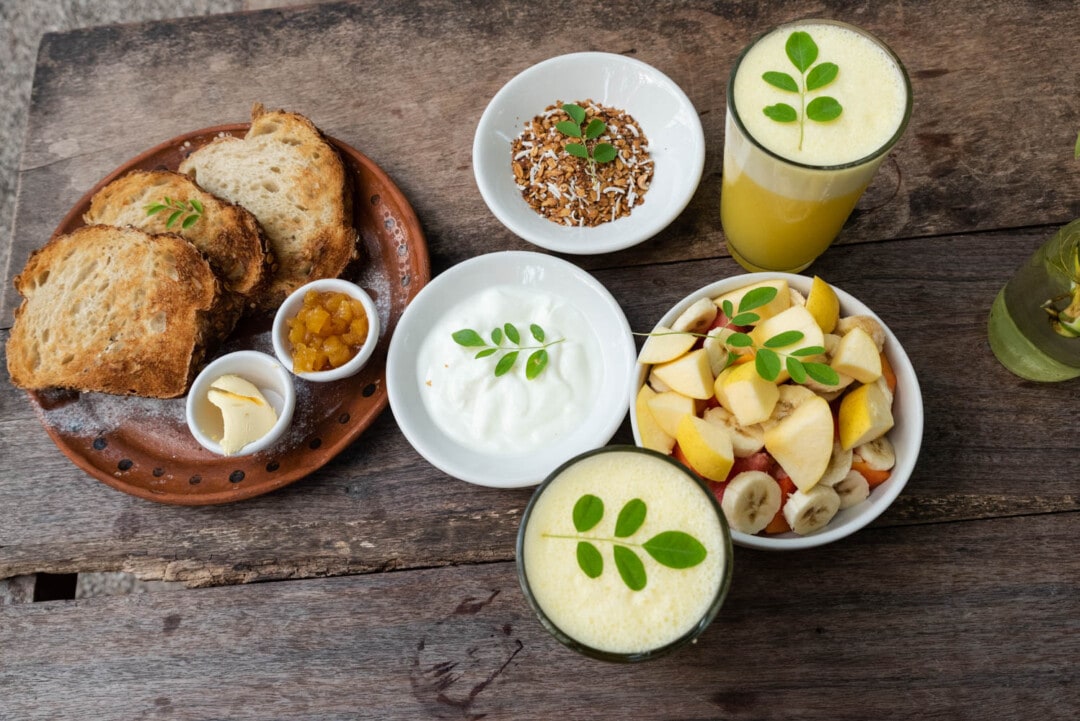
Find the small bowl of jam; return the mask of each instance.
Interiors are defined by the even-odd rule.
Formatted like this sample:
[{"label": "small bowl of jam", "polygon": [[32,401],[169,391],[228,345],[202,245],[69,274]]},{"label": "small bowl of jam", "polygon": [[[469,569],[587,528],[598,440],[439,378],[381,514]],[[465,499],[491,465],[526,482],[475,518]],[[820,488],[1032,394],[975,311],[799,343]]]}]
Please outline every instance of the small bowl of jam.
[{"label": "small bowl of jam", "polygon": [[378,312],[371,296],[356,284],[340,279],[322,279],[308,283],[292,293],[279,308],[275,316],[272,333],[274,349],[279,361],[297,376],[315,382],[333,381],[348,377],[360,371],[371,357],[379,338],[380,328]]}]

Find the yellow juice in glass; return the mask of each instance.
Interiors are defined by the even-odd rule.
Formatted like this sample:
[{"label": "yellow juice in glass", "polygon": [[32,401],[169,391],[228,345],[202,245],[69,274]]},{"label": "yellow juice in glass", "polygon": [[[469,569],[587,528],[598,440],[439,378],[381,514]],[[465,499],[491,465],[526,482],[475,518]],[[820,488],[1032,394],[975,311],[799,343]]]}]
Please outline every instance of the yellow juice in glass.
[{"label": "yellow juice in glass", "polygon": [[900,138],[910,117],[912,99],[909,80],[900,61],[883,43],[856,27],[828,20],[807,20],[783,25],[758,39],[738,58],[729,82],[721,205],[721,218],[730,254],[747,269],[797,272],[805,268],[832,243],[887,153]]}]

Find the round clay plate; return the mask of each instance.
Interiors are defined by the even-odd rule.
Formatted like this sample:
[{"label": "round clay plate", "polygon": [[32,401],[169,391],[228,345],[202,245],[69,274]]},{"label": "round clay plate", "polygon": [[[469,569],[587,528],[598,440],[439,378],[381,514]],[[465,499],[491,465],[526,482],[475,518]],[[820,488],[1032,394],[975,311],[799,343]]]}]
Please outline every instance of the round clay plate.
[{"label": "round clay plate", "polygon": [[[375,299],[381,325],[380,339],[371,361],[357,375],[331,383],[314,383],[295,377],[297,401],[292,425],[279,442],[265,451],[246,456],[220,457],[201,447],[187,429],[183,398],[163,400],[60,391],[30,392],[44,427],[59,448],[80,468],[113,488],[153,501],[186,505],[220,504],[257,496],[294,482],[324,465],[356,439],[388,404],[385,377],[385,362],[389,339],[405,307],[430,279],[430,264],[421,226],[410,204],[388,176],[367,157],[338,140],[328,138],[341,154],[353,182],[354,223],[360,237],[362,260],[357,270],[345,276],[365,289]],[[234,123],[184,134],[143,153],[115,170],[82,198],[58,226],[56,234],[71,232],[85,223],[81,220],[94,193],[116,178],[134,169],[176,169],[187,155],[221,135],[243,136],[249,125]],[[274,353],[270,336],[271,316],[263,320],[243,322],[226,344],[206,360],[242,348]]]}]

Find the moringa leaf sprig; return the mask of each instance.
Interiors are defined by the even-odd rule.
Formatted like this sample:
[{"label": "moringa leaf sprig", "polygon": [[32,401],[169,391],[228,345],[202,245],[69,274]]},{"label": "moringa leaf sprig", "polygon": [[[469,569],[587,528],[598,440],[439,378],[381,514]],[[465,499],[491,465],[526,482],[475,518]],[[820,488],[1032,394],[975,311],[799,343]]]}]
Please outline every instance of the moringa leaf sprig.
[{"label": "moringa leaf sprig", "polygon": [[[805,384],[809,378],[829,387],[839,384],[839,374],[828,364],[807,360],[807,358],[824,354],[827,350],[821,346],[805,346],[788,352],[784,349],[803,340],[805,335],[802,331],[790,330],[776,334],[758,345],[748,333],[736,331],[718,339],[723,343],[728,352],[725,368],[736,362],[741,355],[739,351],[752,352],[757,373],[765,380],[775,383],[782,369],[786,368],[794,383]],[[747,326],[756,324],[761,317],[753,311],[771,302],[778,294],[776,287],[760,287],[752,290],[744,295],[737,308],[730,300],[725,300],[721,308],[730,325]],[[706,338],[708,334],[685,331],[668,331],[660,333],[635,333],[635,335],[689,335]]]},{"label": "moringa leaf sprig", "polygon": [[[452,338],[458,345],[468,348],[480,348],[473,358],[480,359],[489,357],[503,352],[496,364],[494,370],[495,377],[500,377],[508,373],[515,365],[522,351],[533,351],[526,360],[526,379],[532,380],[539,376],[548,364],[550,358],[547,348],[565,341],[565,337],[547,342],[545,329],[534,323],[529,325],[529,332],[532,338],[541,345],[522,345],[521,333],[513,323],[505,323],[489,333],[490,342],[475,330],[466,328],[452,333]],[[503,345],[505,340],[511,345]]]},{"label": "moringa leaf sprig", "polygon": [[562,110],[572,119],[557,122],[555,128],[568,137],[580,139],[584,142],[570,142],[565,144],[564,148],[569,154],[587,161],[590,175],[595,177],[595,164],[610,162],[616,158],[618,153],[614,146],[606,142],[599,142],[590,150],[586,142],[599,138],[607,129],[606,123],[598,118],[593,118],[585,125],[586,112],[582,107],[576,104],[568,103],[561,106]]},{"label": "moringa leaf sprig", "polygon": [[162,201],[149,204],[145,207],[147,217],[166,211],[170,211],[166,224],[167,229],[171,228],[179,221],[182,229],[188,229],[200,219],[204,211],[202,203],[196,198],[185,201],[175,200],[165,195]]},{"label": "moringa leaf sprig", "polygon": [[789,37],[785,46],[787,57],[799,72],[799,81],[786,72],[774,71],[765,72],[762,77],[765,82],[785,92],[797,94],[799,98],[799,110],[784,102],[766,106],[763,110],[764,114],[775,121],[783,123],[799,122],[799,135],[798,150],[803,149],[806,119],[822,123],[836,119],[843,111],[841,104],[831,96],[818,96],[807,102],[807,95],[832,83],[840,73],[838,65],[831,62],[824,62],[814,65],[819,55],[819,48],[809,33],[795,30]]}]

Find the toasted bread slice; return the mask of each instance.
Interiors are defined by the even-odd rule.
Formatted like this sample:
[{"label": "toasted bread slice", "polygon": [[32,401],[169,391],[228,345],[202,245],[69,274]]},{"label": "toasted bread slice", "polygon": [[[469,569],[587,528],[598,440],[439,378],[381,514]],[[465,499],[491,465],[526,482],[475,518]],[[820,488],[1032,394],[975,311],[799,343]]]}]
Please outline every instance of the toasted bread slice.
[{"label": "toasted bread slice", "polygon": [[195,151],[180,164],[179,171],[190,176],[205,190],[243,206],[252,212],[264,230],[277,263],[277,269],[260,306],[272,310],[290,293],[312,279],[339,277],[358,255],[358,237],[352,223],[352,205],[349,179],[340,156],[308,119],[300,115],[283,111],[266,111],[260,103],[253,107],[251,127],[243,139],[224,136]]},{"label": "toasted bread slice", "polygon": [[94,225],[57,237],[33,253],[14,284],[24,300],[17,310],[7,345],[7,366],[13,383],[25,389],[60,388],[162,398],[183,396],[204,358],[208,340],[216,336],[212,312],[222,293],[222,286],[206,259],[192,244],[175,234],[152,235],[136,229]]},{"label": "toasted bread slice", "polygon": [[[169,171],[133,171],[110,183],[95,194],[84,217],[85,223],[135,227],[150,233],[175,232],[189,241],[205,254],[227,290],[239,296],[241,305],[253,303],[269,284],[272,268],[268,245],[254,216],[245,209],[204,191],[189,176]],[[180,212],[166,208],[150,215],[148,208],[169,202],[183,204],[195,202],[202,213]]]}]

